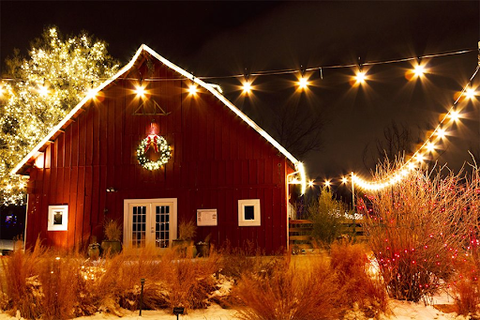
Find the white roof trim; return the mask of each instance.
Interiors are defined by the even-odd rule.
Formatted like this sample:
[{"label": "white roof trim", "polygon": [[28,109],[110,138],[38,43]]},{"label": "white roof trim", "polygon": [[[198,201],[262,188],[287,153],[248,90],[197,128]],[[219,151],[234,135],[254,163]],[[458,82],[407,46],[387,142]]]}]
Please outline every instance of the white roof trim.
[{"label": "white roof trim", "polygon": [[[142,44],[133,57],[130,62],[126,65],[116,74],[93,90],[95,94],[107,86],[133,67],[141,53],[144,50],[156,58],[165,65],[204,88],[215,96],[229,108],[238,116],[262,136],[288,159],[294,164],[301,177],[302,193],[304,193],[306,186],[306,181],[305,172],[303,164],[298,160],[265,131],[221,94],[215,87],[195,77],[190,73],[174,64],[161,56],[146,45]],[[90,98],[90,96],[87,96],[78,103],[60,123],[56,125],[44,139],[38,143],[34,149],[22,159],[12,171],[14,175],[32,158],[38,155],[40,149],[75,115]]]}]

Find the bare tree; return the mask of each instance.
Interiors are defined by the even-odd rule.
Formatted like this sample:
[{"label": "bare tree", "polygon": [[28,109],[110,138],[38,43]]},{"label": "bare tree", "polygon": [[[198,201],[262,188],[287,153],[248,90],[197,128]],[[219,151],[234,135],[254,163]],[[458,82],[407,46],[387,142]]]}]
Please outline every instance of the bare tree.
[{"label": "bare tree", "polygon": [[274,134],[279,142],[290,152],[297,157],[301,158],[311,151],[319,151],[323,145],[321,137],[326,119],[319,113],[316,114],[302,110],[302,108],[298,106],[292,106],[287,104],[278,111],[278,120],[275,124],[274,130]]},{"label": "bare tree", "polygon": [[363,153],[363,161],[366,168],[371,169],[375,164],[386,161],[392,163],[399,159],[403,158],[407,154],[411,153],[415,144],[414,139],[418,141],[418,137],[415,139],[410,128],[407,127],[403,124],[398,124],[393,120],[390,126],[384,128],[382,139],[378,138],[372,143],[365,146]]}]

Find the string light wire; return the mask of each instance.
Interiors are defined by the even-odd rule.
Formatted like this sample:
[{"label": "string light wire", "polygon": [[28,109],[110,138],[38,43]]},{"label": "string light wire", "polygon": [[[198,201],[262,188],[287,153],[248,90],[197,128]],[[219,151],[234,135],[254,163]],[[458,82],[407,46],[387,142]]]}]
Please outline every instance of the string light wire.
[{"label": "string light wire", "polygon": [[[323,79],[323,70],[328,69],[335,69],[358,68],[358,63],[351,63],[349,64],[340,64],[334,65],[316,66],[303,68],[292,68],[282,69],[266,70],[249,73],[249,77],[292,74],[301,72],[305,73],[315,71],[320,73]],[[366,62],[362,62],[361,66],[373,66],[406,62],[414,60],[428,59],[451,56],[460,55],[475,52],[475,49],[462,49],[464,50],[459,50],[440,53],[426,54],[425,55],[408,57],[395,59]],[[205,76],[195,77],[201,80],[218,79],[244,78],[246,74],[233,74],[235,75],[213,76]],[[186,79],[183,77],[175,79],[170,78],[166,79],[158,78],[144,79],[144,81],[168,81],[177,80],[181,81]],[[0,81],[23,81],[22,79],[14,78],[2,78]],[[100,78],[97,80],[108,80],[108,78]],[[139,79],[130,79],[134,81]],[[129,77],[124,79],[129,80]]]},{"label": "string light wire", "polygon": [[407,172],[413,170],[416,166],[414,161],[423,161],[423,150],[432,148],[432,144],[434,144],[435,137],[441,138],[445,132],[444,126],[448,125],[447,121],[452,118],[452,116],[456,111],[456,107],[460,100],[464,97],[466,92],[470,87],[473,80],[476,76],[480,68],[480,60],[467,84],[462,89],[460,93],[448,111],[433,131],[425,141],[401,167],[393,174],[379,181],[368,181],[359,177],[358,175],[352,173],[352,178],[353,182],[364,190],[373,191],[377,191],[396,184],[406,176]]},{"label": "string light wire", "polygon": [[[479,62],[467,85],[463,88],[459,96],[457,97],[447,113],[438,124],[436,128],[410,158],[399,168],[398,172],[389,177],[376,182],[363,179],[352,173],[352,181],[360,187],[367,190],[379,190],[398,182],[404,177],[406,171],[415,168],[414,159],[419,159],[423,158],[422,150],[427,149],[433,150],[435,137],[441,138],[445,132],[444,124],[456,113],[455,107],[470,87],[470,84],[477,74],[480,67],[480,54],[479,56]],[[267,76],[293,74],[300,72],[303,74],[314,71],[319,73],[323,80],[323,69],[335,69],[358,68],[359,63],[352,63],[350,64],[345,64],[318,66],[304,68],[302,65],[300,69],[281,69],[260,71],[249,73],[249,77]],[[427,54],[420,56],[407,57],[389,60],[362,62],[361,66],[369,67],[373,66],[406,62],[414,60],[419,61],[423,59],[428,59],[451,56],[466,54],[476,51],[475,49],[465,49],[461,50],[439,53]],[[245,74],[240,74],[220,76],[213,76],[193,77],[193,75],[186,76],[183,72],[180,78],[156,78],[144,79],[144,81],[152,82],[177,80],[182,81],[189,79],[196,82],[195,79],[201,80],[220,79],[245,78]],[[202,82],[207,89],[210,85],[216,91],[221,92],[221,88],[217,84],[205,83]],[[2,78],[0,81],[23,81],[22,79],[12,78]],[[137,81],[138,79],[123,78],[129,80]],[[97,80],[110,80],[100,78]],[[303,177],[304,182],[307,177]]]}]

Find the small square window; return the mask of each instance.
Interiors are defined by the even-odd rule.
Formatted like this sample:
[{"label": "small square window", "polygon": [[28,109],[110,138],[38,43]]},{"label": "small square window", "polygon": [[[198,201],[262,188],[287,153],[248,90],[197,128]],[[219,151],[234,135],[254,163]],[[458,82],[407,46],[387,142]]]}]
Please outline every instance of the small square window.
[{"label": "small square window", "polygon": [[244,220],[254,220],[255,215],[254,214],[255,210],[253,205],[248,205],[244,206]]},{"label": "small square window", "polygon": [[68,205],[50,205],[48,209],[48,231],[64,231],[68,230]]},{"label": "small square window", "polygon": [[247,199],[243,200],[238,200],[238,214],[239,226],[260,226],[261,224],[260,201],[260,199]]}]

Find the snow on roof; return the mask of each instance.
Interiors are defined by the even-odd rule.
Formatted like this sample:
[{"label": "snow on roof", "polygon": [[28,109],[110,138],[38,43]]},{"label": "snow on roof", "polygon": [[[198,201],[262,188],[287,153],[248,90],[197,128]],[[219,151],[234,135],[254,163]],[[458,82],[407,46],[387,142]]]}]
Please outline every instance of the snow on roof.
[{"label": "snow on roof", "polygon": [[143,51],[145,51],[168,67],[174,70],[186,78],[194,82],[208,91],[220,100],[226,106],[262,136],[290,161],[295,165],[299,178],[296,182],[302,185],[302,195],[305,191],[306,187],[306,175],[303,163],[298,160],[255,122],[242,112],[233,104],[218,90],[218,86],[207,83],[197,78],[192,74],[174,64],[157,53],[146,45],[142,44],[129,63],[122,68],[119,72],[93,90],[92,94],[87,96],[80,101],[59,124],[57,124],[45,138],[37,144],[33,150],[22,159],[12,171],[12,174],[22,174],[21,169],[30,161],[36,158],[42,152],[40,151],[49,141],[53,141],[58,135],[58,132],[68,126],[72,118],[76,116],[90,98],[92,96],[103,89],[133,67],[135,63]]}]

